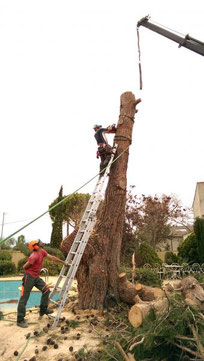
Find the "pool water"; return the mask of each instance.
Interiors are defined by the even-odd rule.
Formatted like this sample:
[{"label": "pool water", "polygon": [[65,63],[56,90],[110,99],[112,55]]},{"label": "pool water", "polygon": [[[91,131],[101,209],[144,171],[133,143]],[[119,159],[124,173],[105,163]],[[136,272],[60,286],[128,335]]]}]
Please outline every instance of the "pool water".
[{"label": "pool water", "polygon": [[[19,288],[22,284],[22,281],[0,281],[0,302],[5,302],[11,300],[15,300],[14,303],[8,303],[0,304],[0,309],[5,308],[16,308],[17,306],[18,301],[20,297],[20,292]],[[41,293],[42,292],[31,292],[31,293],[26,306],[28,308],[34,307],[40,305]],[[58,296],[59,295],[55,295],[52,299],[57,300]]]}]

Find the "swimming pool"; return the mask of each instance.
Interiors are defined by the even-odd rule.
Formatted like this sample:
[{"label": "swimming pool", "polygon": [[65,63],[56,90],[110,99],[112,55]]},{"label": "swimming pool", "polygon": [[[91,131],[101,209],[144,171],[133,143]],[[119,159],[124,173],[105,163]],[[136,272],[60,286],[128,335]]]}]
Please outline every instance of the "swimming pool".
[{"label": "swimming pool", "polygon": [[[5,308],[16,308],[17,306],[18,301],[20,297],[20,292],[19,288],[22,284],[22,281],[11,281],[7,280],[9,281],[0,281],[0,309]],[[35,307],[40,305],[41,293],[42,292],[31,292],[29,299],[27,303],[27,308]],[[1,302],[4,302],[12,300],[12,303],[5,303],[1,304]],[[52,299],[57,300],[58,296],[59,295],[55,295]]]}]

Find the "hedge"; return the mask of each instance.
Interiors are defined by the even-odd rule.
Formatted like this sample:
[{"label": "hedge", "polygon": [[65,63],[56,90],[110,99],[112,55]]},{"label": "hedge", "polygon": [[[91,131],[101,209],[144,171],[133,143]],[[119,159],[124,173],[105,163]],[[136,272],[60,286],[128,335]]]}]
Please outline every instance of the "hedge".
[{"label": "hedge", "polygon": [[157,287],[157,286],[160,287],[161,285],[161,281],[158,274],[157,274],[156,270],[147,269],[143,268],[145,269],[136,269],[135,280],[136,283],[140,283],[148,286]]},{"label": "hedge", "polygon": [[23,259],[19,260],[17,268],[18,273],[19,271],[23,271],[24,272],[23,268],[22,268],[25,263],[27,262],[28,258],[29,257],[24,257]]},{"label": "hedge", "polygon": [[5,250],[0,250],[0,261],[3,260],[11,261],[12,259],[11,253],[9,251]]},{"label": "hedge", "polygon": [[173,263],[179,263],[180,261],[179,257],[175,254],[172,252],[169,251],[165,253],[165,260],[164,258],[165,263],[169,264],[169,265]]},{"label": "hedge", "polygon": [[64,255],[63,255],[62,251],[56,248],[53,248],[49,246],[44,246],[43,248],[51,255],[53,255],[63,260],[65,259]]},{"label": "hedge", "polygon": [[48,275],[51,276],[58,276],[60,272],[63,265],[60,263],[49,260],[48,258],[44,258],[43,264],[43,268],[47,268],[48,270]]},{"label": "hedge", "polygon": [[10,261],[6,260],[0,260],[0,274],[1,276],[5,275],[12,274],[16,273],[16,267],[14,263]]}]

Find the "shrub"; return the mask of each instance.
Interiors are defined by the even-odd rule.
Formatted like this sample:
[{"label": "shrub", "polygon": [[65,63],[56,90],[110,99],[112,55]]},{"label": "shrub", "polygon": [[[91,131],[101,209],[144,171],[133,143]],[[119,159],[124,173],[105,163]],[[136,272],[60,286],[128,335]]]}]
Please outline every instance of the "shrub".
[{"label": "shrub", "polygon": [[53,248],[49,246],[44,246],[46,247],[43,247],[48,253],[57,257],[63,260],[65,259],[64,255],[63,255],[62,251],[56,248]]},{"label": "shrub", "polygon": [[156,270],[147,269],[143,268],[145,269],[137,269],[136,271],[135,280],[137,283],[141,283],[145,285],[154,287],[159,286],[161,286],[161,281],[158,274],[157,275]]},{"label": "shrub", "polygon": [[29,249],[28,244],[20,244],[16,246],[12,249],[19,251],[21,251],[24,255],[28,257],[31,253],[31,251]]},{"label": "shrub", "polygon": [[63,265],[60,263],[54,262],[48,259],[49,258],[44,258],[43,264],[43,268],[47,268],[48,270],[48,274],[51,276],[56,276],[56,275],[58,276],[60,272]]},{"label": "shrub", "polygon": [[0,274],[1,276],[4,275],[12,274],[16,273],[16,268],[14,263],[10,261],[6,260],[0,260]]},{"label": "shrub", "polygon": [[24,271],[22,267],[23,267],[23,265],[27,262],[28,258],[26,257],[24,258],[20,260],[19,260],[17,268],[18,273],[20,271]]},{"label": "shrub", "polygon": [[10,252],[6,250],[0,250],[0,261],[3,260],[11,261],[12,257]]},{"label": "shrub", "polygon": [[144,242],[140,244],[138,252],[138,255],[136,255],[137,260],[136,262],[138,267],[142,266],[147,263],[148,264],[154,265],[155,263],[160,264],[162,264],[162,262],[160,258],[158,256],[155,250],[148,243]]},{"label": "shrub", "polygon": [[178,255],[182,260],[183,262],[192,263],[199,263],[200,261],[198,253],[197,243],[197,239],[196,238],[195,233],[191,233],[178,248]]},{"label": "shrub", "polygon": [[179,263],[179,261],[180,261],[178,256],[172,252],[166,252],[165,255],[165,263],[169,264],[169,265],[173,263]]}]

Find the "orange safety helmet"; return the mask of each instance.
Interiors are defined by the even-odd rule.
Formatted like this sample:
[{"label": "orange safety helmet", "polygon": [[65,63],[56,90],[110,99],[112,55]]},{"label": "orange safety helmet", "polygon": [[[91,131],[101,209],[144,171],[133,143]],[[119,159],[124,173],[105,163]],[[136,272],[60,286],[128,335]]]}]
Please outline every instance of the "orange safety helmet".
[{"label": "orange safety helmet", "polygon": [[40,249],[39,248],[39,246],[40,240],[34,240],[30,242],[28,246],[31,251],[36,250]]}]

